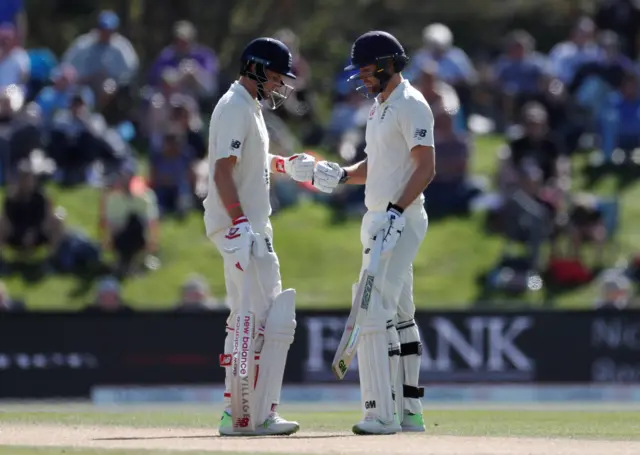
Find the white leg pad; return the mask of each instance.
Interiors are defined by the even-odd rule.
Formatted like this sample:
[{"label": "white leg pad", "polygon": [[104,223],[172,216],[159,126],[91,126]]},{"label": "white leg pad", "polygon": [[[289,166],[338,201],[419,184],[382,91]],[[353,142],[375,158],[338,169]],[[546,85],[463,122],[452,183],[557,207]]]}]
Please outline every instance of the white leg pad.
[{"label": "white leg pad", "polygon": [[403,398],[402,402],[403,410],[415,414],[421,414],[423,410],[421,399],[424,393],[424,389],[419,387],[419,378],[421,362],[422,345],[418,328],[414,319],[407,321],[399,322],[396,326],[399,335],[401,346],[401,367],[403,379],[402,383],[396,387],[403,392]]},{"label": "white leg pad", "polygon": [[374,315],[370,314],[367,323],[362,328],[361,338],[357,349],[362,405],[365,416],[373,415],[383,423],[391,425],[394,421],[394,405],[389,358],[389,338],[387,333],[386,324],[382,316],[377,323]]},{"label": "white leg pad", "polygon": [[276,410],[279,403],[286,360],[290,346],[293,341],[296,327],[295,312],[295,290],[287,289],[276,297],[268,313],[264,329],[264,343],[261,349],[258,375],[254,397],[254,407],[256,414],[256,422],[264,422],[271,412]]}]

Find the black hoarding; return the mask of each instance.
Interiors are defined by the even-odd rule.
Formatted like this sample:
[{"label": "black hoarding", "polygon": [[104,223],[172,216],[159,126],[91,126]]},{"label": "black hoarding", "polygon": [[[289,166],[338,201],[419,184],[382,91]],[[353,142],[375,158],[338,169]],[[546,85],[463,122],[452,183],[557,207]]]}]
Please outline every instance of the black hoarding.
[{"label": "black hoarding", "polygon": [[[223,371],[218,365],[218,356],[223,348],[226,313],[190,314],[157,313],[130,315],[96,315],[53,313],[0,314],[0,398],[86,397],[93,385],[150,385],[223,383]],[[514,383],[625,383],[640,382],[640,312],[586,312],[421,312],[416,315],[424,345],[421,376],[423,383]],[[298,311],[296,339],[289,353],[285,381],[289,383],[335,382],[329,367],[346,321],[346,312]],[[357,359],[345,380],[357,382]]]}]

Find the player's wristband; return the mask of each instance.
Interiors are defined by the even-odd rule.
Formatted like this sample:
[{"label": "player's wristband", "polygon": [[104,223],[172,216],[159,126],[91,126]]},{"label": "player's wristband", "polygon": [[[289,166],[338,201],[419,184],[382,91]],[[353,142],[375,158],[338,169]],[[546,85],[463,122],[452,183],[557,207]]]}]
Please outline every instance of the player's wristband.
[{"label": "player's wristband", "polygon": [[240,224],[248,222],[248,220],[246,216],[244,214],[233,219],[232,222],[233,225],[236,226]]},{"label": "player's wristband", "polygon": [[344,184],[349,178],[349,176],[347,172],[344,168],[341,168],[341,169],[343,173],[338,183],[340,184]]},{"label": "player's wristband", "polygon": [[403,208],[397,205],[390,202],[389,203],[387,207],[387,211],[392,210],[396,211],[397,212],[401,215],[403,214],[404,210]]}]

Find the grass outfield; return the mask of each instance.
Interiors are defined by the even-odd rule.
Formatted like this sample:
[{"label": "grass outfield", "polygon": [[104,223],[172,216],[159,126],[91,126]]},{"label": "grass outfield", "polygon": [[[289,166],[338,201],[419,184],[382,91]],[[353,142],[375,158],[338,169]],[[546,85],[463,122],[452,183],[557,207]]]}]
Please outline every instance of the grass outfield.
[{"label": "grass outfield", "polygon": [[147,453],[175,454],[180,453],[224,454],[267,453],[284,455],[293,454],[349,453],[354,454],[391,453],[404,454],[415,453],[440,455],[449,454],[475,455],[600,454],[640,454],[640,412],[606,412],[483,410],[431,410],[424,413],[428,428],[426,434],[400,434],[392,436],[360,437],[350,434],[350,428],[361,416],[356,412],[324,412],[286,413],[287,417],[299,421],[302,427],[301,432],[288,438],[219,438],[215,427],[218,414],[214,412],[178,411],[86,412],[64,412],[30,412],[10,411],[0,412],[0,455],[75,454],[143,455]]},{"label": "grass outfield", "polygon": [[[298,289],[298,307],[343,307],[349,305],[350,287],[360,268],[359,222],[355,220],[340,226],[330,225],[328,210],[318,205],[305,204],[279,214],[273,220],[275,235],[274,243],[280,257],[284,286]],[[478,295],[477,276],[493,265],[500,251],[501,239],[483,234],[482,217],[478,216],[469,219],[453,219],[432,224],[415,264],[415,299],[418,306],[424,308],[456,308],[468,306]],[[183,223],[168,221],[163,224],[161,238],[163,267],[159,270],[124,284],[124,297],[137,308],[161,308],[173,305],[176,300],[179,286],[191,271],[207,277],[215,294],[224,294],[224,284],[220,260],[214,248],[204,236],[201,215],[195,213]],[[20,277],[11,276],[6,281],[13,295],[24,298],[31,309],[78,309],[91,299],[91,293],[77,291],[83,287],[75,278],[54,276],[35,283],[25,283]],[[97,227],[98,191],[94,189],[64,191],[53,189],[55,201],[67,210],[69,223],[95,236]],[[622,252],[640,251],[640,204],[640,184],[628,188],[622,196]],[[494,173],[496,150],[501,142],[496,138],[479,138],[473,164],[474,173],[490,177]],[[557,297],[556,305],[565,308],[579,308],[591,305],[596,295],[594,287],[586,287]],[[599,184],[597,191],[601,194],[613,194],[615,189],[611,178]],[[534,294],[530,300],[535,304],[542,299]],[[575,163],[578,169],[582,162],[580,157]]]}]

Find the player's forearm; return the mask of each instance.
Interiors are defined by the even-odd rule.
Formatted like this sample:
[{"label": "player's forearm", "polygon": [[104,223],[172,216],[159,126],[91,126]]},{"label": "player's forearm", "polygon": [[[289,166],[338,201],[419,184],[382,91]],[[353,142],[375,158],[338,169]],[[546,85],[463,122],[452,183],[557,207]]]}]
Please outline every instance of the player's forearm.
[{"label": "player's forearm", "polygon": [[346,179],[344,183],[348,184],[357,185],[364,185],[366,181],[368,165],[367,166],[367,161],[366,159],[353,165],[343,168],[346,173]]},{"label": "player's forearm", "polygon": [[424,163],[419,164],[410,177],[401,196],[394,204],[404,209],[405,209],[415,201],[424,191],[435,176],[435,163],[424,162]]},{"label": "player's forearm", "polygon": [[231,172],[227,172],[220,169],[216,166],[214,173],[214,182],[218,191],[218,194],[231,219],[234,219],[244,214],[240,203],[237,189]]}]

